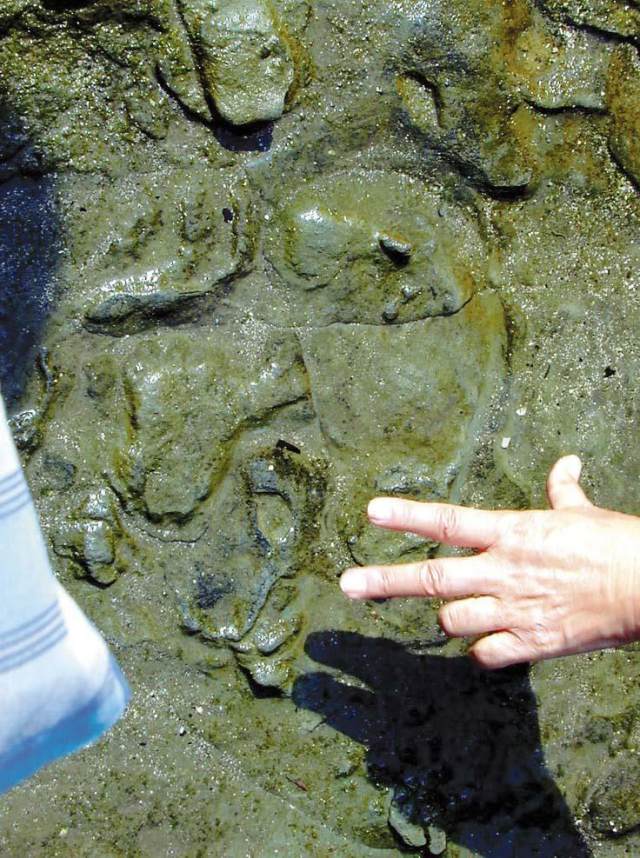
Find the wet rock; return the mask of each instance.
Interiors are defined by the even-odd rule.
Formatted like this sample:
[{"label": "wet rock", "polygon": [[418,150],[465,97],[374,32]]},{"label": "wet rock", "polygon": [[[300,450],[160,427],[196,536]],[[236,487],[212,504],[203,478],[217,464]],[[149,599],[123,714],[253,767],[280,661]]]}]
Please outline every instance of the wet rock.
[{"label": "wet rock", "polygon": [[171,113],[163,93],[157,86],[150,85],[146,87],[141,86],[135,91],[128,94],[125,103],[127,112],[130,119],[144,134],[153,140],[163,140],[167,136],[171,119]]},{"label": "wet rock", "polygon": [[611,47],[589,33],[577,33],[574,29],[562,28],[538,12],[533,5],[521,0],[503,7],[485,6],[479,11],[469,3],[444,4],[434,3],[426,13],[421,6],[419,14],[407,4],[405,13],[414,26],[397,61],[397,90],[409,123],[475,181],[491,191],[516,193],[529,187],[538,174],[539,129],[538,112],[581,109],[603,111],[604,81]]},{"label": "wet rock", "polygon": [[[298,633],[301,620],[295,604],[282,599],[278,586],[281,579],[294,577],[300,570],[312,568],[319,534],[319,518],[324,500],[326,478],[322,464],[307,460],[291,462],[287,453],[276,453],[270,461],[276,481],[274,485],[257,485],[252,473],[257,457],[244,460],[238,455],[212,501],[216,520],[225,521],[225,528],[212,533],[205,543],[206,574],[211,581],[226,582],[226,586],[218,588],[216,599],[203,602],[192,586],[193,573],[188,567],[171,575],[172,585],[189,606],[190,615],[197,621],[201,632],[206,638],[234,642],[241,664],[251,672],[276,671],[282,682],[289,677],[286,648]],[[265,680],[256,678],[260,684],[274,684]]]},{"label": "wet rock", "polygon": [[614,46],[589,32],[578,31],[569,27],[553,27],[540,15],[535,15],[532,23],[519,37],[515,43],[509,66],[511,80],[526,101],[535,108],[548,113],[577,110],[600,112],[605,112],[605,88],[609,65]]},{"label": "wet rock", "polygon": [[589,27],[607,34],[636,38],[640,32],[640,10],[634,0],[628,3],[621,3],[616,0],[600,0],[596,3],[585,0],[542,0],[540,5],[552,15],[561,17],[572,24],[582,27]]},{"label": "wet rock", "polygon": [[527,138],[526,123],[517,111],[523,102],[510,80],[506,61],[511,47],[530,20],[530,10],[526,2],[518,2],[502,8],[485,6],[480,10],[470,4],[457,0],[454,4],[436,3],[426,13],[409,2],[401,4],[403,11],[411,25],[410,34],[397,61],[399,95],[410,123],[423,134],[429,143],[462,166],[464,171],[478,182],[495,189],[525,188],[534,178],[535,164],[531,143]]},{"label": "wet rock", "polygon": [[212,121],[211,108],[202,84],[197,57],[185,28],[183,17],[177,4],[172,2],[166,2],[164,8],[166,25],[159,40],[157,55],[157,73],[164,89],[192,116],[207,123]]},{"label": "wet rock", "polygon": [[[428,474],[421,463],[415,478],[441,485],[439,461],[448,469],[467,439],[466,425],[478,406],[488,374],[499,380],[501,359],[499,353],[503,319],[499,302],[492,296],[486,295],[470,302],[464,310],[449,318],[429,319],[406,326],[368,329],[357,326],[337,326],[304,333],[303,343],[317,407],[327,435],[337,447],[357,454],[357,447],[386,442],[384,471],[402,463],[405,474],[413,473],[409,463],[414,445],[430,449]],[[382,343],[390,343],[395,359],[382,367],[375,357]],[[347,383],[358,366],[359,384],[354,386]],[[397,463],[387,455],[392,448],[398,451]],[[375,420],[366,419],[374,403],[376,408]],[[448,395],[440,399],[437,392],[446,388]],[[455,363],[450,358],[452,346],[457,356]]]},{"label": "wet rock", "polygon": [[292,685],[292,675],[289,665],[281,659],[265,659],[255,658],[239,655],[237,659],[238,664],[245,668],[252,681],[259,687],[256,691],[258,695],[262,694],[267,697],[270,689],[272,696],[278,696],[276,691],[287,691]]},{"label": "wet rock", "polygon": [[640,826],[640,798],[638,792],[638,784],[640,780],[640,761],[636,754],[624,753],[616,756],[609,770],[596,782],[589,809],[591,823],[598,833],[611,837],[627,834]]},{"label": "wet rock", "polygon": [[[46,348],[41,348],[37,355],[36,360],[37,380],[32,377],[31,396],[34,407],[27,408],[10,415],[9,424],[14,441],[18,449],[28,455],[34,452],[42,442],[46,416],[50,406],[59,392],[57,372],[50,360],[50,356]],[[11,402],[8,392],[12,389],[3,387],[3,395],[6,401]]]},{"label": "wet rock", "polygon": [[387,322],[391,322],[395,321],[398,317],[399,313],[399,308],[397,302],[389,302],[385,307],[382,314],[383,319]]},{"label": "wet rock", "polygon": [[0,11],[0,31],[12,23],[30,4],[30,0],[7,0],[3,5]]},{"label": "wet rock", "polygon": [[41,442],[42,438],[40,421],[41,415],[34,409],[27,409],[12,416],[9,421],[12,435],[18,449],[27,452],[33,452]]},{"label": "wet rock", "polygon": [[[341,496],[336,514],[338,531],[357,563],[387,562],[416,555],[427,547],[423,540],[403,534],[390,534],[369,525],[362,513],[373,492],[391,490],[426,500],[449,498],[455,480],[466,468],[475,443],[468,430],[472,422],[486,420],[486,409],[491,395],[502,383],[504,369],[501,345],[505,333],[502,310],[496,298],[487,294],[473,299],[456,315],[395,327],[335,326],[304,333],[303,346],[318,415],[327,438],[333,449],[334,472],[340,474]],[[394,360],[382,364],[376,357],[383,349],[390,348]]]},{"label": "wet rock", "polygon": [[426,846],[427,840],[424,830],[422,826],[411,822],[405,817],[402,811],[396,804],[392,802],[389,812],[389,824],[407,847],[414,848],[420,848]]},{"label": "wet rock", "polygon": [[267,252],[289,294],[293,316],[304,322],[358,321],[374,324],[401,323],[431,316],[455,313],[487,279],[477,217],[472,208],[452,203],[438,186],[429,187],[409,177],[391,173],[355,171],[323,177],[286,199],[273,221],[268,237]]},{"label": "wet rock", "polygon": [[261,624],[256,628],[254,639],[257,650],[264,655],[269,655],[277,650],[299,631],[301,623],[300,618],[296,616],[288,619],[279,618],[278,620]]},{"label": "wet rock", "polygon": [[[314,456],[303,453],[310,441],[303,432],[318,433],[308,394],[308,380],[296,335],[256,327],[251,342],[229,329],[195,337],[187,330],[106,341],[106,352],[88,363],[73,396],[58,400],[51,418],[52,435],[33,463],[37,472],[44,475],[46,463],[57,459],[74,467],[74,481],[68,502],[58,503],[50,486],[43,500],[57,508],[50,513],[58,533],[56,551],[74,562],[76,574],[87,574],[105,584],[119,569],[118,549],[124,533],[151,540],[153,561],[167,569],[166,580],[185,631],[211,641],[241,641],[253,627],[274,594],[274,611],[263,615],[266,623],[253,650],[253,661],[277,654],[298,626],[295,615],[283,615],[293,595],[277,585],[280,580],[319,563],[314,556],[326,486],[325,463],[317,457],[318,441],[313,441]],[[86,487],[108,484],[117,494],[124,513],[113,521],[104,511],[75,508],[74,500]],[[58,433],[54,427],[67,423],[69,410],[87,409],[88,422],[76,420],[74,432]]]},{"label": "wet rock", "polygon": [[618,49],[612,62],[606,90],[607,105],[611,115],[611,125],[609,137],[609,146],[614,157],[624,171],[636,186],[640,186],[640,64],[636,50],[628,46]]},{"label": "wet rock", "polygon": [[123,343],[123,373],[119,389],[109,392],[120,397],[115,407],[129,428],[131,443],[119,453],[117,466],[112,468],[112,479],[152,522],[186,520],[210,494],[216,482],[223,474],[229,452],[244,426],[268,419],[273,412],[307,396],[307,382],[295,336],[256,331],[253,343],[242,342],[235,334],[227,332],[193,339],[189,334],[167,331],[161,336],[152,336],[136,343]]},{"label": "wet rock", "polygon": [[[148,328],[159,319],[181,318],[207,296],[214,299],[224,293],[232,281],[250,268],[255,244],[255,217],[243,186],[242,176],[232,171],[205,172],[204,176],[181,172],[175,174],[176,184],[172,192],[158,192],[159,176],[145,176],[115,184],[98,180],[79,182],[77,204],[68,213],[68,221],[75,239],[70,249],[69,273],[78,284],[77,292],[67,296],[74,312],[80,313],[90,330],[120,335]],[[93,239],[93,231],[100,223],[101,239],[97,244]],[[224,216],[225,210],[232,211],[233,219]]]},{"label": "wet rock", "polygon": [[122,526],[115,499],[106,489],[93,491],[67,518],[66,523],[60,526],[54,536],[54,550],[60,556],[72,560],[78,577],[85,577],[102,586],[113,584],[121,572],[125,570],[129,562],[131,543]]},{"label": "wet rock", "polygon": [[71,488],[75,480],[76,468],[73,464],[55,456],[45,455],[43,459],[43,468],[42,468],[45,485],[50,489],[57,491],[65,491]]},{"label": "wet rock", "polygon": [[199,62],[206,94],[215,105],[216,111],[223,120],[234,126],[245,126],[277,119],[282,116],[292,96],[298,75],[301,52],[287,28],[287,22],[280,19],[275,4],[264,0],[221,0],[207,5],[196,0],[180,0],[181,12],[192,42],[194,54]]},{"label": "wet rock", "polygon": [[[298,91],[307,79],[307,59],[299,39],[307,24],[309,6],[307,2],[228,0],[207,3],[200,0],[153,0],[146,3],[103,1],[98,3],[47,3],[47,12],[38,11],[38,24],[51,42],[56,42],[61,25],[82,21],[82,38],[76,40],[76,53],[90,52],[97,44],[108,61],[114,61],[118,74],[113,86],[117,88],[124,76],[123,101],[130,125],[153,141],[166,139],[175,116],[171,106],[175,99],[189,119],[195,119],[209,126],[222,122],[240,128],[279,119],[292,104]],[[120,26],[125,19],[131,26]],[[17,18],[20,7],[11,19]]]},{"label": "wet rock", "polygon": [[[0,309],[0,380],[5,398],[11,407],[23,392],[27,375],[36,366],[38,350],[48,315],[54,305],[55,291],[52,284],[59,266],[61,243],[61,225],[55,202],[53,186],[49,177],[9,175],[0,184],[0,291],[2,298]],[[4,123],[8,153],[16,146],[24,154],[26,148],[20,146],[20,123],[7,116]]]},{"label": "wet rock", "polygon": [[447,841],[446,834],[442,829],[432,825],[428,827],[428,832],[429,840],[428,844],[431,855],[440,855],[444,854],[447,848]]},{"label": "wet rock", "polygon": [[295,645],[302,623],[302,616],[294,609],[281,614],[271,598],[261,612],[258,620],[250,633],[239,642],[232,645],[238,663],[259,686],[290,692],[296,674],[292,664],[296,656]]},{"label": "wet rock", "polygon": [[[359,742],[366,748],[369,776],[393,788],[392,821],[406,841],[425,845],[429,826],[449,833],[454,842],[461,828],[465,833],[459,842],[468,843],[473,831],[482,831],[482,840],[473,842],[473,850],[489,854],[498,847],[506,854],[525,854],[541,846],[548,855],[586,856],[588,852],[574,828],[557,826],[563,803],[545,768],[539,746],[536,703],[525,672],[515,670],[482,674],[466,658],[441,655],[410,655],[406,648],[386,638],[364,638],[347,632],[333,631],[309,635],[305,651],[325,669],[303,676],[293,689],[295,705],[323,715],[329,725]],[[442,833],[430,831],[429,841],[442,847]],[[400,666],[405,657],[413,664],[406,675]],[[544,820],[544,838],[536,830],[536,820]],[[354,660],[353,646],[362,647]],[[393,648],[396,658],[388,658]]]},{"label": "wet rock", "polygon": [[[582,452],[594,501],[630,511],[638,498],[634,452],[639,409],[629,381],[637,377],[639,198],[611,162],[605,140],[632,176],[635,78],[630,23],[638,3],[372,0],[307,4],[296,0],[94,0],[6,2],[0,12],[0,86],[26,127],[0,121],[0,181],[47,175],[63,241],[45,280],[60,298],[43,331],[60,379],[46,396],[32,375],[15,421],[56,571],[111,639],[123,641],[124,665],[139,692],[121,733],[38,778],[36,817],[32,784],[5,797],[12,822],[0,835],[0,852],[27,856],[53,843],[79,854],[244,853],[253,842],[266,854],[394,858],[402,852],[430,852],[468,850],[487,855],[585,855],[572,818],[581,807],[591,761],[633,746],[632,734],[610,722],[618,688],[637,710],[636,666],[628,653],[535,668],[535,696],[525,671],[481,674],[437,628],[437,605],[414,599],[352,605],[341,595],[336,578],[346,564],[422,560],[440,549],[414,536],[371,528],[365,504],[374,493],[512,509],[539,504],[550,459],[567,444]],[[16,241],[27,281],[34,269]]]}]

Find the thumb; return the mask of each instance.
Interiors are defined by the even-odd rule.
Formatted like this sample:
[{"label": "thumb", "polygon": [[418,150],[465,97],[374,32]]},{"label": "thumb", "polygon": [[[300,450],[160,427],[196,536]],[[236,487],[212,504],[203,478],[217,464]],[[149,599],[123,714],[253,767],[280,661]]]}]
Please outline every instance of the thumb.
[{"label": "thumb", "polygon": [[552,509],[561,509],[581,507],[592,507],[593,505],[586,496],[579,484],[582,467],[581,461],[577,455],[569,455],[558,460],[551,470],[547,482],[547,493]]}]

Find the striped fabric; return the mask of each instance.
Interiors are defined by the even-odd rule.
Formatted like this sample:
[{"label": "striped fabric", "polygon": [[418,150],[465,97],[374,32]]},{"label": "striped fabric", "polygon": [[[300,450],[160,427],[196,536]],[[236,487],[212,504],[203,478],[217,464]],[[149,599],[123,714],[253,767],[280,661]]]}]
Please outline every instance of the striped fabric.
[{"label": "striped fabric", "polygon": [[19,625],[15,629],[0,636],[0,673],[4,673],[15,669],[27,662],[43,654],[62,640],[67,631],[58,601],[56,600],[47,609],[30,620]]},{"label": "striped fabric", "polygon": [[94,741],[118,720],[126,706],[129,695],[127,684],[101,636],[58,582],[52,573],[33,503],[10,434],[0,398],[0,792],[7,790],[48,763]]},{"label": "striped fabric", "polygon": [[0,480],[0,518],[4,518],[13,514],[30,502],[30,494],[21,469],[17,470]]}]

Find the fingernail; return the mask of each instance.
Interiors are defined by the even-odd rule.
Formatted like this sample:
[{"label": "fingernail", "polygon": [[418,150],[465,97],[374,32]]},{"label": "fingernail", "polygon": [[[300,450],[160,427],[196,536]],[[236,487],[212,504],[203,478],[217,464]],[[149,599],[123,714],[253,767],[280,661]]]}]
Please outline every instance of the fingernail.
[{"label": "fingernail", "polygon": [[368,516],[370,520],[381,523],[384,522],[389,521],[391,517],[391,504],[388,499],[380,498],[375,498],[368,505]]},{"label": "fingernail", "polygon": [[340,586],[345,595],[351,598],[359,598],[366,594],[366,578],[363,572],[358,569],[347,569],[340,578]]}]

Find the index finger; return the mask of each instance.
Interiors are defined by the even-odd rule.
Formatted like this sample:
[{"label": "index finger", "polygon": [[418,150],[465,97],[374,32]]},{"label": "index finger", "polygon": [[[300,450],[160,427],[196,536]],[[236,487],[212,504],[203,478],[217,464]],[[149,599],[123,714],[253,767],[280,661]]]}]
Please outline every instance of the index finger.
[{"label": "index finger", "polygon": [[503,523],[506,513],[502,511],[489,511],[439,503],[427,503],[395,498],[376,498],[369,503],[368,514],[370,521],[377,525],[388,529],[411,532],[438,542],[463,547],[482,549],[490,548],[498,540],[500,527]]}]

